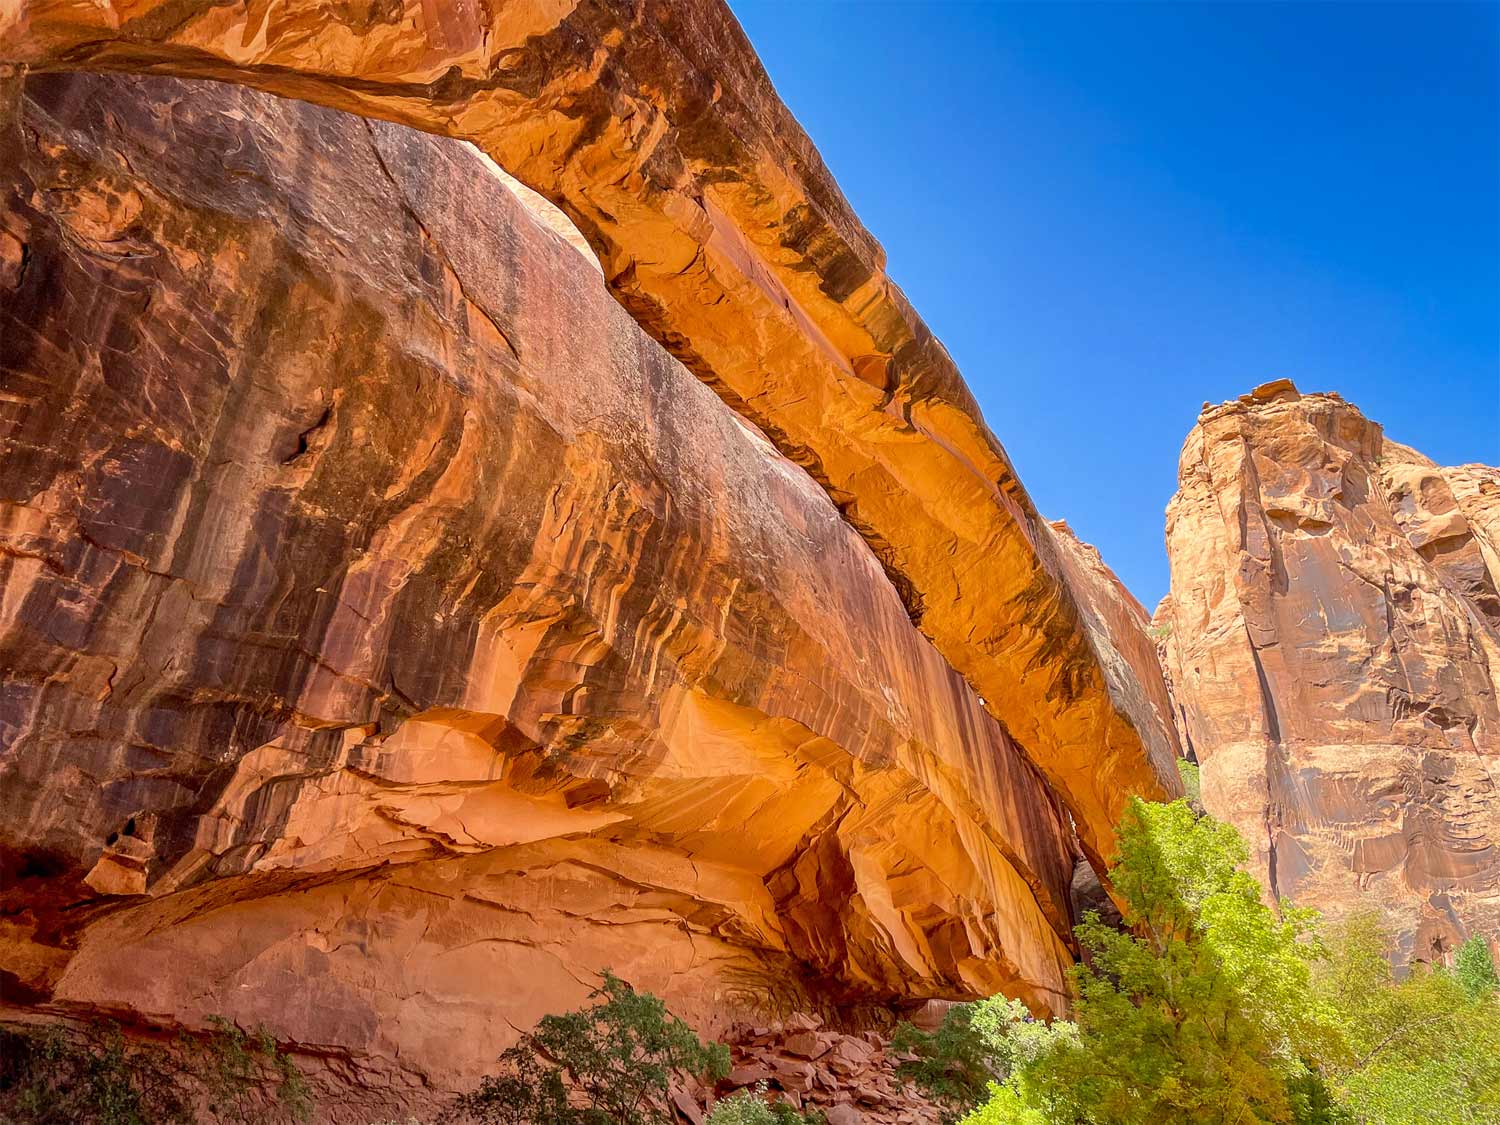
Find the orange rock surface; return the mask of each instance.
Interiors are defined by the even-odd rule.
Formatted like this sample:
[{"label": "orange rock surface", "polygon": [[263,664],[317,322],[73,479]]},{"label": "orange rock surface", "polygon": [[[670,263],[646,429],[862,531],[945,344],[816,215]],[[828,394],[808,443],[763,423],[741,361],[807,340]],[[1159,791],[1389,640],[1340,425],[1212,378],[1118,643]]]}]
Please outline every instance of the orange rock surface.
[{"label": "orange rock surface", "polygon": [[348,1068],[368,1099],[338,1103],[361,1122],[471,1081],[520,1028],[578,1003],[603,966],[659,994],[706,1031],[796,1010],[870,1027],[897,1001],[1009,991],[1046,1010],[1062,1003],[1075,846],[1064,809],[976,695],[914,627],[878,561],[820,488],[648,337],[607,294],[596,269],[526,208],[471,146],[228,85],[116,76],[31,76],[0,136],[0,245],[13,248],[0,304],[5,429],[0,458],[0,845],[4,866],[0,965],[8,1002],[194,1026],[218,1012]]},{"label": "orange rock surface", "polygon": [[1203,413],[1183,448],[1178,491],[1167,512],[1172,592],[1156,613],[1186,746],[1202,763],[1203,803],[1244,832],[1267,890],[1335,916],[1366,906],[1381,910],[1401,939],[1403,959],[1439,960],[1468,934],[1500,929],[1500,715],[1496,687],[1500,658],[1500,601],[1497,597],[1500,470],[1479,465],[1445,470],[1384,437],[1382,428],[1335,395],[1301,395],[1283,380]]},{"label": "orange rock surface", "polygon": [[220,0],[0,0],[0,58],[39,69],[86,67],[217,77],[474,141],[507,170],[560,206],[598,253],[610,290],[646,330],[821,484],[879,557],[915,622],[978,692],[1066,803],[1088,853],[1105,858],[1126,796],[1177,793],[1173,738],[1152,705],[1155,694],[1077,603],[1048,532],[949,357],[886,274],[882,250],[853,214],[807,138],[777,97],[745,37],[721,0],[514,0],[493,4],[404,0],[377,6],[353,0],[287,0],[270,6]]}]

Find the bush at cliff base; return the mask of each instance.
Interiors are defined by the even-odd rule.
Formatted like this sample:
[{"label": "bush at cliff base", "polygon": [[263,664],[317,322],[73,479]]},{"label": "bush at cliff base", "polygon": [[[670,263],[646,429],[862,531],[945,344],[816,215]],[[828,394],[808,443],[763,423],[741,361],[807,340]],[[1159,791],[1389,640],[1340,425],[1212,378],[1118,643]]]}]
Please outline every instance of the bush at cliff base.
[{"label": "bush at cliff base", "polygon": [[[1132,1125],[1218,1122],[1373,1125],[1500,1124],[1500,993],[1488,946],[1480,939],[1465,943],[1451,971],[1417,968],[1399,983],[1390,972],[1391,940],[1374,917],[1360,916],[1323,932],[1314,914],[1282,904],[1278,915],[1262,903],[1259,884],[1243,870],[1248,851],[1236,832],[1180,801],[1164,806],[1134,800],[1121,825],[1119,858],[1110,875],[1126,919],[1123,932],[1090,917],[1075,931],[1088,957],[1074,970],[1075,1022],[1038,1023],[1015,1002],[993,1000],[950,1012],[951,1025],[930,1035],[905,1029],[902,1043],[914,1056],[902,1072],[938,1098],[965,1125]],[[975,1094],[981,1076],[988,1082],[984,1096]]]},{"label": "bush at cliff base", "polygon": [[766,1083],[761,1083],[750,1090],[742,1090],[718,1102],[705,1121],[705,1125],[826,1125],[826,1117],[820,1112],[800,1112],[784,1102],[771,1100]]},{"label": "bush at cliff base", "polygon": [[314,1107],[310,1089],[297,1067],[264,1029],[248,1034],[223,1016],[212,1016],[208,1033],[179,1036],[175,1041],[129,1043],[115,1025],[0,1028],[0,1125],[192,1125],[208,1119],[220,1125],[298,1125],[311,1119]]},{"label": "bush at cliff base", "polygon": [[601,986],[591,994],[594,1005],[566,1014],[544,1016],[535,1029],[500,1056],[501,1073],[484,1078],[478,1089],[455,1100],[444,1120],[505,1125],[668,1125],[675,1117],[668,1098],[673,1079],[683,1075],[722,1077],[729,1071],[729,1052],[721,1043],[703,1044],[685,1023],[668,1012],[661,998],[640,991],[606,971]]}]

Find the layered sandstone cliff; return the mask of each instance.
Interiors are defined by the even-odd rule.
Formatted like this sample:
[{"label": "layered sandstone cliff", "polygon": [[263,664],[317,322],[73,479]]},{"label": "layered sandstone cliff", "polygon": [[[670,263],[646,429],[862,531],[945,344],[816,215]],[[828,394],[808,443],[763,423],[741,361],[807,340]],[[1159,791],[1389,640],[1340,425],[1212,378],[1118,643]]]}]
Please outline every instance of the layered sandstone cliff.
[{"label": "layered sandstone cliff", "polygon": [[78,75],[29,78],[8,108],[0,188],[4,443],[0,467],[0,837],[5,865],[0,950],[7,1002],[193,1026],[218,1012],[350,1068],[369,1102],[341,1102],[351,1114],[412,1104],[473,1079],[520,1027],[577,1003],[603,966],[659,993],[705,1031],[790,1011],[819,1011],[856,1028],[895,1001],[1009,991],[1046,1010],[1062,1003],[1075,843],[1063,806],[972,690],[914,627],[878,561],[820,488],[648,337],[607,294],[596,269],[528,210],[467,145],[223,84]]},{"label": "layered sandstone cliff", "polygon": [[1337,916],[1366,906],[1379,909],[1400,937],[1403,958],[1438,960],[1466,935],[1500,931],[1500,614],[1499,469],[1474,465],[1448,470],[1385,438],[1381,428],[1336,395],[1302,395],[1284,380],[1202,413],[1181,454],[1179,491],[1168,509],[1167,536],[1173,585],[1156,616],[1186,748],[1202,765],[1203,803],[1239,828],[1252,845],[1254,866],[1270,892]]},{"label": "layered sandstone cliff", "polygon": [[1152,705],[1156,667],[1133,665],[1075,595],[1051,537],[950,358],[884,271],[883,252],[849,208],[810,141],[783,106],[723,0],[510,0],[489,4],[426,0],[284,0],[269,7],[241,0],[5,0],[0,3],[0,60],[40,69],[103,68],[215,77],[475,141],[502,166],[562,208],[598,253],[609,288],[645,329],[820,484],[881,560],[913,620],[975,688],[1064,802],[1091,857],[1105,859],[1126,796],[1176,793],[1175,736]]}]

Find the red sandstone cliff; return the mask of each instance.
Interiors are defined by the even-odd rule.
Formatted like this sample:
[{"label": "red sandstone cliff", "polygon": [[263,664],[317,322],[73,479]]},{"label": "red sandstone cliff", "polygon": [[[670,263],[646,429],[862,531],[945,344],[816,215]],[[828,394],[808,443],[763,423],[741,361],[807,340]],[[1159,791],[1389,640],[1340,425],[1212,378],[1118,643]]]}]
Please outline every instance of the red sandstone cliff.
[{"label": "red sandstone cliff", "polygon": [[598,253],[609,289],[641,326],[821,485],[880,560],[922,632],[979,693],[1068,809],[1084,847],[1096,861],[1106,858],[1126,796],[1178,793],[1174,738],[1152,705],[1155,665],[1134,669],[1080,606],[1046,527],[946,351],[885,273],[883,251],[849,207],[812,145],[776,93],[723,0],[513,0],[492,4],[400,0],[376,6],[357,0],[282,0],[271,9],[241,0],[5,0],[0,5],[0,58],[41,70],[87,67],[226,79],[475,142],[502,166],[562,208]]},{"label": "red sandstone cliff", "polygon": [[[1053,539],[941,347],[910,308],[723,5],[712,0],[475,6],[312,4],[101,8],[59,0],[0,3],[0,64],[0,134],[0,370],[4,427],[0,464],[0,982],[11,1005],[192,1026],[216,1011],[330,1060],[321,1078],[361,1089],[342,1113],[420,1104],[469,1081],[520,1028],[581,998],[596,970],[610,965],[711,1033],[738,1019],[817,1010],[849,1027],[890,1020],[891,1006],[1005,990],[1044,1010],[1061,1007],[1079,849],[1099,863],[1126,795],[1175,792],[1161,676],[1109,580]],[[321,110],[223,86],[40,76],[81,66],[230,78],[334,107]],[[470,146],[335,112],[338,108],[473,141],[564,209],[578,233]]]},{"label": "red sandstone cliff", "polygon": [[518,1029],[577,1002],[605,965],[656,992],[707,1032],[789,1011],[822,1011],[858,1027],[894,1002],[1010,991],[1044,1009],[1061,1004],[1075,845],[1062,805],[970,689],[916,630],[876,559],[819,487],[646,336],[605,292],[596,269],[523,206],[475,151],[462,144],[225,85],[62,75],[29,80],[6,134],[0,217],[5,434],[0,473],[1,842],[5,864],[0,949],[7,1002],[192,1026],[218,1012],[350,1066],[367,1101],[340,1100],[349,1113],[389,1111],[473,1080]]},{"label": "red sandstone cliff", "polygon": [[[6,730],[4,831],[15,881],[39,940],[8,949],[18,981],[57,1000],[190,1020],[213,1010],[274,1023],[291,1040],[369,1054],[431,1076],[480,1067],[506,1032],[577,998],[589,970],[607,962],[699,1018],[747,1009],[1013,988],[1046,1005],[1060,992],[1070,842],[1056,803],[969,691],[915,631],[872,557],[818,489],[637,331],[579,256],[544,233],[463,146],[230,88],[84,79],[34,81],[3,225],[24,256],[5,307],[7,373],[16,380],[5,466]],[[42,907],[65,884],[74,897],[130,896],[65,923]],[[457,1016],[473,1034],[457,1045],[444,1028]]]},{"label": "red sandstone cliff", "polygon": [[1203,801],[1210,811],[1236,824],[1252,844],[1255,867],[1270,891],[1334,915],[1367,905],[1383,910],[1409,958],[1436,959],[1470,933],[1500,931],[1500,702],[1500,610],[1496,515],[1500,508],[1500,469],[1475,465],[1445,470],[1384,437],[1382,428],[1335,395],[1301,395],[1285,380],[1204,412],[1182,450],[1179,491],[1167,511],[1172,590],[1156,614],[1186,748],[1202,763]]},{"label": "red sandstone cliff", "polygon": [[[6,391],[3,722],[6,983],[19,1000],[193,1022],[215,1007],[250,1021],[273,1009],[280,1034],[406,1084],[467,1079],[512,1028],[570,1004],[604,963],[661,993],[702,1026],[775,1010],[822,1009],[849,1023],[889,1017],[887,1005],[1005,990],[1051,1009],[1061,1001],[1078,850],[1100,863],[1126,795],[1176,791],[1160,673],[1093,568],[1076,566],[1037,513],[947,355],[884,272],[883,256],[778,98],[725,5],[714,0],[352,4],[79,4],[69,0],[0,3],[5,160]],[[516,203],[509,178],[468,147],[242,93],[36,77],[80,67],[227,79],[475,143],[563,209],[573,226]],[[552,235],[577,227],[598,259],[587,263]],[[444,1030],[458,1018],[478,1032],[457,1051]]]}]

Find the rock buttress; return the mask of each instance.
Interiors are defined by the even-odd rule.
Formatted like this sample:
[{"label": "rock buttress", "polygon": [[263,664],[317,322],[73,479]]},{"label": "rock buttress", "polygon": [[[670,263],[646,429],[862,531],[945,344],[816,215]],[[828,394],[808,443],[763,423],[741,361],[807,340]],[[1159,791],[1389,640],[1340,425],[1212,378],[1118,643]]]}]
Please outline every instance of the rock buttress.
[{"label": "rock buttress", "polygon": [[1267,891],[1336,917],[1364,907],[1381,911],[1401,940],[1401,960],[1441,961],[1466,935],[1500,929],[1500,806],[1495,787],[1500,751],[1495,669],[1500,668],[1500,605],[1496,598],[1495,516],[1500,470],[1483,466],[1443,469],[1384,437],[1381,428],[1335,395],[1301,395],[1285,380],[1203,413],[1182,450],[1179,491],[1167,510],[1172,591],[1156,614],[1186,746],[1201,764],[1203,804],[1242,830]]}]

